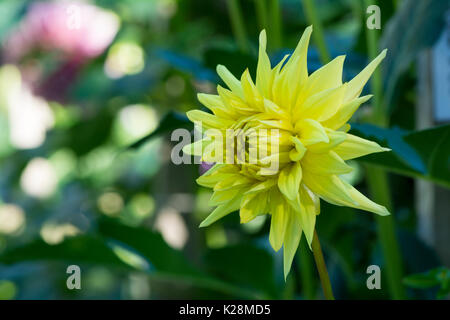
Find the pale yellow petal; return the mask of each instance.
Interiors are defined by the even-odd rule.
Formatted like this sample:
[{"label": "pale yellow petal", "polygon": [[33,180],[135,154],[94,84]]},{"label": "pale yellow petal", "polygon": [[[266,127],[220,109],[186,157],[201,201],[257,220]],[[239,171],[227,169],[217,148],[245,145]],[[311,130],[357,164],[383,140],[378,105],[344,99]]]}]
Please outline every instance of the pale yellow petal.
[{"label": "pale yellow petal", "polygon": [[296,123],[295,128],[296,132],[299,134],[301,142],[304,146],[308,146],[322,142],[326,143],[330,142],[329,138],[325,130],[319,122],[315,120],[311,119],[304,119]]},{"label": "pale yellow petal", "polygon": [[337,153],[343,160],[347,160],[357,158],[366,155],[379,152],[390,151],[390,149],[382,147],[375,142],[358,137],[350,134],[345,134],[347,135],[346,140],[334,148],[333,151]]},{"label": "pale yellow petal", "polygon": [[340,178],[335,175],[318,175],[311,172],[307,171],[307,168],[304,168],[303,175],[303,181],[310,190],[319,196],[324,200],[333,204],[350,206],[354,204],[354,202],[349,193],[347,189],[343,183]]},{"label": "pale yellow petal", "polygon": [[336,88],[342,85],[342,80],[343,64],[346,56],[339,56],[313,73],[308,79],[304,87],[299,95],[297,99],[296,105],[296,109],[301,107],[301,106],[307,98],[317,93],[321,92],[325,90]]},{"label": "pale yellow petal", "polygon": [[351,185],[343,180],[343,182],[355,204],[352,207],[363,210],[375,213],[382,216],[385,216],[390,214],[388,210],[383,206],[377,204],[366,197]]},{"label": "pale yellow petal", "polygon": [[198,100],[206,107],[212,111],[216,116],[227,119],[234,119],[235,116],[232,109],[226,108],[220,96],[216,95],[206,94],[201,93],[197,95]]},{"label": "pale yellow petal", "polygon": [[201,124],[202,128],[206,129],[217,128],[226,128],[232,125],[234,122],[228,119],[220,118],[217,116],[198,110],[192,110],[187,112],[187,116],[192,122],[199,123]]},{"label": "pale yellow petal", "polygon": [[272,79],[271,69],[271,65],[270,60],[266,52],[266,46],[267,42],[266,31],[264,30],[260,32],[259,41],[259,55],[257,68],[256,81],[256,86],[262,95],[270,99],[271,93]]},{"label": "pale yellow petal", "polygon": [[330,151],[325,153],[315,153],[307,152],[303,158],[301,163],[303,167],[307,168],[310,172],[324,175],[325,174],[331,175],[332,174],[345,174],[350,172],[354,169],[348,165],[333,151]]},{"label": "pale yellow petal", "polygon": [[288,222],[289,213],[290,207],[286,205],[284,201],[279,198],[272,197],[270,200],[271,212],[271,224],[269,238],[270,243],[274,250],[277,251],[282,247]]},{"label": "pale yellow petal", "polygon": [[238,95],[240,98],[244,99],[244,92],[240,82],[226,67],[222,65],[218,65],[216,69],[218,74],[225,83],[231,90],[234,94]]},{"label": "pale yellow petal", "polygon": [[261,193],[255,193],[249,194],[244,196],[241,203],[240,216],[240,223],[246,223],[251,221],[258,216],[264,214],[268,214],[269,210],[267,202],[268,201],[268,197],[267,193]]},{"label": "pale yellow petal", "polygon": [[362,104],[369,100],[373,95],[368,95],[353,100],[340,107],[336,113],[332,117],[327,120],[322,122],[322,125],[331,129],[336,130],[340,128],[346,124],[359,107]]},{"label": "pale yellow petal", "polygon": [[283,252],[283,258],[284,274],[285,280],[289,273],[294,258],[299,245],[302,233],[302,228],[301,226],[299,213],[292,210],[292,212],[289,217],[289,222],[285,234]]},{"label": "pale yellow petal", "polygon": [[210,225],[220,219],[232,212],[233,212],[239,209],[242,197],[242,195],[237,195],[237,196],[228,202],[222,205],[220,205],[203,221],[200,225],[200,227],[206,227]]},{"label": "pale yellow petal", "polygon": [[325,128],[325,132],[326,132],[329,139],[329,142],[322,142],[308,146],[308,151],[315,153],[323,153],[332,150],[345,141],[346,139],[347,134],[344,132],[331,130],[327,128]]},{"label": "pale yellow petal", "polygon": [[298,194],[302,177],[302,168],[299,161],[289,165],[282,169],[279,175],[278,180],[278,186],[282,194],[289,199],[295,199]]},{"label": "pale yellow petal", "polygon": [[365,85],[377,67],[381,62],[385,58],[387,50],[385,49],[364,69],[355,77],[348,83],[348,89],[345,96],[344,101],[347,102],[359,97]]}]

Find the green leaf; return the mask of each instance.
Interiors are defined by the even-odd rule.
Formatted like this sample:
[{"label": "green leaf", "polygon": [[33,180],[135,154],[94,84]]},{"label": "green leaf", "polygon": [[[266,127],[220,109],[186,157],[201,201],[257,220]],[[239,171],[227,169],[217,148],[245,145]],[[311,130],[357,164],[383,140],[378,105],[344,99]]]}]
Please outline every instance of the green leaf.
[{"label": "green leaf", "polygon": [[205,52],[204,57],[204,61],[206,66],[212,70],[216,70],[217,65],[224,65],[236,78],[240,79],[243,72],[248,68],[251,75],[256,75],[257,58],[255,55],[247,54],[235,49],[211,48]]},{"label": "green leaf", "polygon": [[381,145],[392,149],[392,151],[374,154],[357,159],[375,166],[382,167],[387,170],[410,177],[425,179],[448,188],[450,188],[450,125],[441,126],[426,130],[409,132],[397,128],[385,129],[371,125],[365,124],[353,124],[351,133],[366,139],[372,140],[377,142]]},{"label": "green leaf", "polygon": [[223,280],[210,275],[194,267],[184,256],[181,251],[176,250],[168,246],[159,233],[140,227],[130,227],[122,224],[113,219],[103,218],[98,222],[99,231],[105,238],[109,238],[124,244],[139,253],[142,257],[146,258],[151,265],[149,272],[153,274],[153,278],[184,282],[193,286],[212,290],[225,293],[235,297],[250,299],[256,299],[260,298],[264,295],[257,290],[242,288],[239,283],[235,285],[223,281]]},{"label": "green leaf", "polygon": [[179,113],[172,111],[170,111],[162,118],[156,130],[127,147],[127,149],[136,149],[140,147],[150,140],[158,136],[163,134],[168,133],[176,129],[182,128],[187,129],[193,128],[193,124],[189,120],[184,114]]},{"label": "green leaf", "polygon": [[0,263],[7,264],[12,264],[27,261],[37,261],[41,260],[50,261],[65,261],[71,263],[89,263],[121,267],[129,269],[131,267],[123,262],[105,242],[101,238],[84,235],[68,238],[59,244],[53,245],[48,244],[42,240],[36,240],[25,245],[8,250],[0,255]]},{"label": "green leaf", "polygon": [[445,13],[448,7],[448,1],[423,0],[419,1],[415,0],[406,0],[401,3],[400,8],[386,26],[381,42],[380,49],[388,48],[388,54],[384,62],[385,86],[385,96],[386,104],[391,110],[395,104],[392,103],[396,90],[396,85],[401,74],[408,68],[410,64],[421,50],[432,46],[438,38],[440,33],[444,29]]},{"label": "green leaf", "polygon": [[439,285],[439,282],[434,275],[426,273],[424,274],[416,274],[405,277],[403,281],[405,285],[415,288],[424,289],[433,287]]},{"label": "green leaf", "polygon": [[447,297],[450,293],[450,269],[443,267],[438,267],[440,268],[433,269],[423,273],[415,274],[406,277],[403,281],[406,285],[414,288],[425,289],[433,287],[440,285],[440,288],[437,294],[437,298],[441,299]]},{"label": "green leaf", "polygon": [[249,289],[256,289],[266,293],[266,298],[271,298],[276,297],[277,293],[275,281],[274,264],[273,257],[265,250],[250,244],[238,244],[223,248],[210,250],[206,255],[205,259],[207,263],[209,270],[214,274],[228,282],[230,282]]},{"label": "green leaf", "polygon": [[151,265],[151,271],[156,271],[166,273],[182,275],[198,275],[200,274],[185,258],[181,252],[169,247],[160,234],[145,228],[137,227],[132,227],[124,225],[114,220],[106,218],[102,218],[98,222],[99,233],[106,238],[112,239],[120,242],[132,248],[145,258],[146,258]]}]

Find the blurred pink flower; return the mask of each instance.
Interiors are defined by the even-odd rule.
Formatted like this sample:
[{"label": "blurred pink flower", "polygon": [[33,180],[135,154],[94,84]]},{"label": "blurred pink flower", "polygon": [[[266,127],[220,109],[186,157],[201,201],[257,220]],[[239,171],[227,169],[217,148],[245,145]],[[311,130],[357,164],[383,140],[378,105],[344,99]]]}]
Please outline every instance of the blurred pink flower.
[{"label": "blurred pink flower", "polygon": [[7,41],[5,48],[5,55],[8,60],[18,60],[33,48],[38,47],[49,50],[60,50],[70,56],[83,60],[95,57],[101,54],[109,45],[113,40],[119,28],[120,22],[118,16],[113,13],[82,1],[75,1],[69,0],[67,1],[37,2],[31,5],[27,14],[19,27],[12,32]]}]

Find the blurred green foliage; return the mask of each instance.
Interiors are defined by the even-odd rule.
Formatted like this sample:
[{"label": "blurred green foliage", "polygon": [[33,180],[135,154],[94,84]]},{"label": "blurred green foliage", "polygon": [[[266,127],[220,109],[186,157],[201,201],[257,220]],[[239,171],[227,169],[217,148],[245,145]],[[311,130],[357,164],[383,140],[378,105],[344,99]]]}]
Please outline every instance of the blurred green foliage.
[{"label": "blurred green foliage", "polygon": [[[29,81],[38,87],[47,83],[69,58],[56,51],[40,48],[13,62],[6,60],[7,45],[2,48],[0,97],[0,299],[105,299],[191,298],[296,299],[322,297],[315,270],[309,276],[309,285],[302,280],[303,262],[311,258],[309,252],[299,256],[286,283],[283,278],[281,254],[272,252],[267,237],[269,222],[263,218],[242,227],[236,214],[227,217],[210,229],[199,229],[198,224],[209,212],[207,201],[210,192],[195,185],[195,178],[201,173],[198,165],[173,165],[168,161],[171,146],[170,133],[177,128],[192,128],[184,116],[185,111],[200,107],[196,93],[213,91],[218,80],[215,74],[216,64],[224,64],[237,76],[248,67],[253,76],[256,70],[258,33],[263,26],[270,28],[269,15],[263,19],[255,14],[255,0],[240,0],[249,49],[243,53],[235,41],[225,1],[185,0],[97,0],[94,4],[117,14],[122,24],[112,44],[130,43],[143,50],[143,66],[118,77],[111,77],[105,68],[112,54],[110,49],[79,66],[75,76],[64,75],[69,81],[60,99],[46,99],[53,119],[41,144],[31,148],[19,147],[11,141],[12,126],[8,96],[11,88]],[[383,45],[390,51],[385,67],[386,101],[391,114],[388,130],[364,123],[371,105],[363,106],[353,120],[353,132],[390,148],[392,152],[364,157],[361,161],[379,166],[395,174],[388,176],[395,200],[393,213],[397,223],[397,233],[407,274],[425,272],[442,264],[434,252],[416,236],[416,212],[412,198],[412,178],[422,178],[450,187],[450,129],[449,125],[415,132],[414,107],[418,97],[414,85],[418,76],[411,64],[420,50],[433,44],[443,23],[434,18],[442,12],[441,1],[426,1],[416,6],[409,0],[399,7],[382,0]],[[357,210],[329,205],[324,202],[317,224],[336,297],[361,299],[390,298],[383,273],[383,290],[368,290],[366,268],[372,264],[384,265],[373,217]],[[365,11],[360,0],[317,0],[318,13],[324,25],[327,45],[332,56],[347,53],[344,77],[347,81],[365,66],[368,54],[365,43]],[[301,0],[280,0],[283,33],[278,48],[271,48],[270,56],[273,64],[292,51],[307,23]],[[433,286],[441,284],[440,297],[448,293],[448,277],[442,280],[443,268],[407,278],[405,284],[425,290],[408,290],[408,298],[434,298]],[[32,1],[2,1],[0,5],[3,18],[0,24],[0,41],[15,33],[30,8]],[[82,290],[68,291],[66,269],[69,264],[80,264],[82,272]],[[350,181],[367,194],[366,176],[360,162],[353,162],[359,173]],[[312,46],[307,59],[312,72],[321,65],[317,48]],[[13,79],[5,64],[14,64],[22,75],[22,80]],[[418,18],[409,18],[405,36],[405,19],[411,15]]]}]

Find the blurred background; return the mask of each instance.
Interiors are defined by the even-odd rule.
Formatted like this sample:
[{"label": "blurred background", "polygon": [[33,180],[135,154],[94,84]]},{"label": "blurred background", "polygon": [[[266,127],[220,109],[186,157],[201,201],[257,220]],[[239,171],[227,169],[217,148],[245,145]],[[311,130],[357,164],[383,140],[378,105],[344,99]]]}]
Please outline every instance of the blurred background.
[{"label": "blurred background", "polygon": [[[352,118],[352,132],[391,148],[393,152],[370,156],[349,163],[356,169],[346,178],[371,198],[391,208],[392,216],[379,218],[361,211],[324,204],[317,224],[336,299],[447,299],[450,291],[450,99],[450,17],[448,0],[134,0],[54,1],[0,0],[0,56],[0,299],[310,299],[323,298],[311,254],[303,240],[286,283],[283,278],[281,252],[274,253],[268,242],[269,219],[264,216],[242,226],[236,213],[206,229],[198,229],[199,222],[211,212],[208,202],[211,193],[194,182],[210,165],[173,164],[169,158],[176,141],[171,142],[171,132],[178,127],[193,130],[183,113],[201,107],[195,96],[199,92],[213,92],[219,80],[214,71],[217,64],[226,65],[238,78],[247,66],[255,76],[259,32],[266,28],[272,66],[293,51],[306,25],[315,25],[308,61],[310,73],[337,55],[346,54],[344,81],[348,81],[385,47],[389,54],[365,90],[376,95]],[[70,290],[66,285],[68,265],[81,266],[81,289]],[[381,289],[368,290],[367,283],[369,265],[381,266]]]}]

